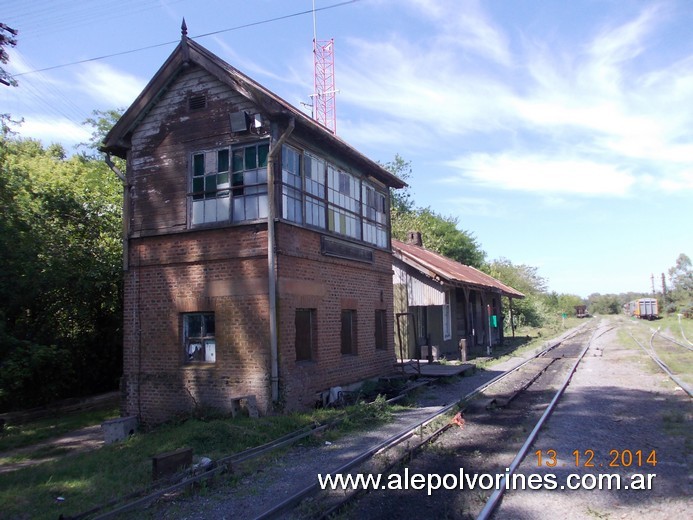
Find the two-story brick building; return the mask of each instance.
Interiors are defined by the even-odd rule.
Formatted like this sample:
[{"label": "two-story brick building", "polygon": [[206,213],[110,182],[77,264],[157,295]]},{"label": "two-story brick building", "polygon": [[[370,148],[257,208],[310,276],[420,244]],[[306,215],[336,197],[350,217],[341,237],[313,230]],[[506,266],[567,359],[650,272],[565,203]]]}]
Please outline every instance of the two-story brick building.
[{"label": "two-story brick building", "polygon": [[277,409],[290,410],[312,406],[320,392],[390,372],[394,361],[392,266],[388,190],[405,186],[403,182],[294,107],[187,37],[185,29],[180,43],[104,140],[102,151],[126,159],[124,202],[125,286],[123,412],[153,424],[201,406],[230,411],[235,398],[254,395],[261,413]]}]

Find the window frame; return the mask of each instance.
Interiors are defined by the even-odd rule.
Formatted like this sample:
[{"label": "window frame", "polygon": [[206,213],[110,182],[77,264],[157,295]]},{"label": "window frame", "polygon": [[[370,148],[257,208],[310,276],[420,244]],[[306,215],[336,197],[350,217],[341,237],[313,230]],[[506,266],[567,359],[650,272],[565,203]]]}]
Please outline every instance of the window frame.
[{"label": "window frame", "polygon": [[[267,162],[269,151],[269,139],[261,139],[250,142],[203,150],[196,150],[190,153],[188,181],[189,228],[219,224],[254,222],[268,218],[269,194],[267,183]],[[255,148],[253,168],[247,167],[248,150]],[[242,166],[237,168],[237,158],[240,154]],[[246,178],[249,174],[255,176],[254,180]]]},{"label": "window frame", "polygon": [[[182,325],[182,341],[184,362],[186,365],[207,364],[211,365],[216,363],[216,333],[215,312],[198,312],[182,313],[181,321]],[[197,318],[200,320],[199,333],[195,330],[191,332],[191,327],[198,328],[190,322]],[[198,347],[192,351],[194,345]],[[198,351],[202,352],[196,356]]]}]

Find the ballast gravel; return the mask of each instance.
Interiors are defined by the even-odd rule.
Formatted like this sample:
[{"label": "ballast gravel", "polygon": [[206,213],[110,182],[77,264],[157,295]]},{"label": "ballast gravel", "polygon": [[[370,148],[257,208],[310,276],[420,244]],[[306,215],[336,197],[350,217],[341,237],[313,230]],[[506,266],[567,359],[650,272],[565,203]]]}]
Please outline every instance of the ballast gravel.
[{"label": "ballast gravel", "polygon": [[[526,475],[553,472],[560,479],[571,473],[618,473],[627,477],[634,473],[655,474],[652,490],[518,490],[507,493],[494,517],[498,519],[538,519],[557,518],[582,519],[689,518],[693,510],[690,505],[692,448],[691,400],[661,373],[636,345],[626,345],[615,329],[607,332],[608,320],[599,323],[605,333],[599,336],[578,369],[561,401],[517,471]],[[397,414],[391,423],[317,445],[291,447],[240,479],[235,485],[213,485],[192,494],[172,497],[136,514],[138,518],[222,519],[255,518],[280,501],[316,482],[317,475],[332,472],[357,455],[429,416],[441,406],[455,402],[481,384],[525,360],[518,357],[450,384],[433,386],[418,394],[419,408]],[[422,507],[383,507],[384,501],[368,496],[356,506],[340,514],[340,518],[418,518],[429,509],[434,514],[433,502],[447,500],[450,494],[427,495],[422,491],[413,497]],[[610,463],[610,450],[650,453],[655,449],[657,464],[615,468],[569,467],[577,450],[581,465],[587,450],[593,450],[596,464]],[[465,454],[464,460],[479,461],[479,468],[484,467],[486,453],[514,451],[523,439],[515,439],[506,446],[493,445],[492,432],[487,438],[475,439],[475,452]],[[444,512],[447,518],[475,518],[489,492],[479,492],[477,503],[456,507],[453,500]],[[556,467],[538,467],[536,450],[556,450]],[[449,459],[444,443],[438,456]],[[471,434],[471,429],[455,431],[456,436]],[[465,463],[464,472],[473,473],[476,468]],[[418,466],[415,460],[410,464],[412,471]]]}]

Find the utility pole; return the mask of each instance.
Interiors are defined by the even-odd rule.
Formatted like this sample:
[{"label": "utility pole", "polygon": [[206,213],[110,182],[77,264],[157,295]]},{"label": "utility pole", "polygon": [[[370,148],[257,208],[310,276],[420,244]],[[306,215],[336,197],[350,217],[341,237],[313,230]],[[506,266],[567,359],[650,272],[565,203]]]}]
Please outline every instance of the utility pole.
[{"label": "utility pole", "polygon": [[665,275],[663,272],[661,275],[662,284],[662,288],[663,296],[664,300],[666,300],[667,294],[666,282]]},{"label": "utility pole", "polygon": [[656,295],[655,291],[654,276],[652,272],[651,277],[652,293],[654,297]]}]

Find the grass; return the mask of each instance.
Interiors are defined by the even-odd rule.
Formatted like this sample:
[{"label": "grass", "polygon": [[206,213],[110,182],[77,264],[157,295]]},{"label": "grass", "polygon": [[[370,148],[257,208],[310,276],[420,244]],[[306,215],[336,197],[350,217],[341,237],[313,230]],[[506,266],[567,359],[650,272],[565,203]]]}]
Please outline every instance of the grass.
[{"label": "grass", "polygon": [[569,317],[565,319],[565,325],[561,322],[560,327],[548,327],[536,328],[524,327],[516,329],[515,337],[504,337],[504,347],[494,347],[493,352],[493,357],[472,359],[476,366],[477,370],[482,370],[515,356],[521,355],[527,352],[538,348],[548,341],[559,336],[570,329],[585,323],[585,319],[580,319],[573,317]]},{"label": "grass", "polygon": [[[191,419],[184,422],[166,424],[148,433],[137,433],[124,442],[108,445],[91,452],[71,455],[30,467],[0,474],[0,509],[2,518],[56,519],[59,515],[73,516],[110,501],[147,488],[151,483],[151,456],[185,447],[192,447],[195,457],[205,456],[215,460],[271,441],[281,436],[317,422],[324,423],[342,416],[337,432],[329,432],[333,436],[388,420],[392,410],[381,397],[371,404],[357,404],[344,410],[324,409],[310,413],[265,417],[254,419],[244,417],[230,418],[210,418],[204,421]],[[27,425],[17,427],[12,435],[21,437],[21,430],[34,431],[45,430],[46,426]]]},{"label": "grass", "polygon": [[56,437],[75,430],[88,426],[101,423],[105,421],[120,416],[117,406],[106,410],[86,412],[79,414],[48,418],[21,425],[7,425],[0,433],[0,452],[36,444],[44,440]]},{"label": "grass", "polygon": [[[643,321],[631,318],[631,333],[648,349],[653,331],[658,329],[664,335],[675,338],[680,343],[688,345],[680,332],[682,328],[686,337],[690,340],[693,333],[693,320],[682,319],[680,326],[676,316],[669,316],[653,321]],[[678,375],[689,384],[693,384],[693,352],[685,349],[664,339],[655,337],[654,343],[656,353],[672,372]],[[628,335],[619,331],[619,338],[623,345],[638,347]],[[659,367],[653,366],[652,371],[655,372],[659,371]]]}]

